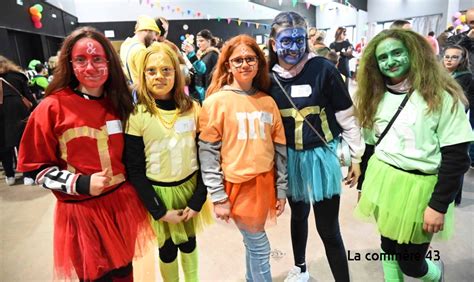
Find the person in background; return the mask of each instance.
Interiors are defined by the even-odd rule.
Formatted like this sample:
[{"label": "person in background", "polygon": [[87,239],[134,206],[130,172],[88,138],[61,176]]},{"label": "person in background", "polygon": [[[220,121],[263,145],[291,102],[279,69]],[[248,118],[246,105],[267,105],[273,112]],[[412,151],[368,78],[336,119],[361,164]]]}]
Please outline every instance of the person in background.
[{"label": "person in background", "polygon": [[[469,102],[469,106],[465,111],[469,111],[470,119],[471,121],[474,109],[473,105],[474,87],[474,83],[473,76],[469,68],[470,63],[467,50],[459,45],[450,45],[445,49],[442,62],[445,68],[458,83],[462,88],[464,93],[468,98]],[[462,192],[464,180],[464,176],[462,176],[462,181],[458,192],[455,199],[455,205],[457,206],[461,204],[462,196]],[[474,165],[471,157],[471,166],[472,168]]]},{"label": "person in background", "polygon": [[37,184],[51,191],[57,199],[54,216],[54,278],[68,281],[76,277],[81,281],[133,281],[132,259],[141,256],[154,236],[148,219],[148,215],[135,190],[127,179],[125,167],[122,161],[124,145],[123,129],[133,108],[132,98],[118,57],[111,43],[102,33],[91,27],[82,27],[73,31],[63,42],[54,79],[47,89],[43,100],[30,116],[21,142],[18,160],[18,171],[34,173]]},{"label": "person in background", "polygon": [[243,237],[246,253],[246,281],[272,281],[270,266],[270,245],[265,229],[266,222],[274,222],[284,211],[286,200],[287,179],[285,137],[282,121],[276,103],[265,93],[270,83],[267,70],[267,63],[263,53],[253,38],[247,35],[239,35],[229,40],[224,46],[220,57],[199,118],[201,133],[199,137],[199,155],[202,165],[203,179],[214,205],[214,211],[217,217],[227,222],[232,218]]},{"label": "person in background", "polygon": [[410,22],[406,20],[396,20],[391,24],[390,29],[398,28],[405,29],[412,29],[412,26]]},{"label": "person in background", "polygon": [[348,88],[348,84],[351,76],[349,65],[349,60],[354,57],[352,53],[353,51],[353,47],[351,43],[346,39],[346,28],[340,27],[336,30],[335,37],[335,41],[330,44],[329,48],[334,51],[339,55],[339,61],[337,65],[337,69],[338,69],[340,73],[346,77],[345,82],[346,88]]},{"label": "person in background", "polygon": [[468,9],[465,15],[466,17],[466,22],[469,28],[468,30],[459,34],[449,37],[447,41],[447,45],[458,45],[465,48],[468,52],[469,60],[471,63],[470,67],[471,73],[474,73],[474,7],[469,9]]},{"label": "person in background", "polygon": [[313,36],[310,36],[311,44],[309,45],[311,50],[316,54],[323,57],[327,55],[331,50],[326,46],[324,42],[326,34],[324,31],[320,30],[316,30]]},{"label": "person in background", "polygon": [[28,81],[32,81],[30,80],[38,73],[35,71],[35,67],[36,65],[41,63],[41,61],[34,59],[29,62],[28,67],[25,73],[27,77]]},{"label": "person in background", "polygon": [[[459,45],[467,50],[470,64],[470,70],[474,75],[474,7],[467,10],[466,15],[466,21],[469,27],[470,28],[466,31],[459,34],[451,36],[448,40],[448,45]],[[468,96],[470,107],[470,113],[469,117],[472,129],[474,126],[474,90],[474,85],[471,85],[471,89],[469,91],[470,95]],[[470,146],[469,152],[471,160],[471,168],[474,168],[474,142]]]},{"label": "person in background", "polygon": [[161,34],[160,30],[157,25],[154,19],[147,16],[143,15],[138,17],[137,22],[135,26],[135,35],[132,37],[128,37],[122,44],[120,48],[120,58],[124,67],[124,72],[128,78],[130,85],[136,83],[138,77],[137,66],[137,59],[139,54],[145,51],[145,50],[152,42],[156,41]]},{"label": "person in background", "polygon": [[438,36],[437,39],[439,45],[440,51],[440,53],[444,52],[445,47],[448,45],[448,38],[452,36],[454,32],[454,27],[451,25]]},{"label": "person in background", "polygon": [[48,77],[47,79],[48,74],[48,70],[47,69],[44,65],[40,63],[35,66],[35,70],[37,74],[32,78],[29,84],[29,87],[31,91],[35,96],[36,100],[40,100],[44,97],[44,93],[49,84]]},{"label": "person in background", "polygon": [[206,203],[207,190],[203,183],[197,155],[198,118],[200,109],[199,103],[184,93],[184,78],[179,67],[179,62],[175,50],[165,43],[154,43],[148,47],[138,63],[139,76],[138,81],[138,104],[129,119],[125,137],[125,163],[130,180],[151,215],[151,222],[156,234],[159,251],[159,267],[163,281],[179,281],[179,276],[177,255],[179,249],[185,281],[198,281],[198,254],[196,236],[205,226],[213,222],[210,205]]},{"label": "person in background", "polygon": [[219,50],[214,47],[216,43],[214,37],[210,31],[205,29],[197,33],[196,40],[198,49],[196,52],[193,45],[188,43],[187,41],[183,41],[181,48],[185,53],[192,64],[194,69],[194,77],[190,95],[201,103],[204,101],[207,88],[209,86],[213,69],[217,62],[219,55]]},{"label": "person in background", "polygon": [[[16,157],[15,148],[19,147],[21,137],[23,133],[25,124],[30,112],[22,102],[21,95],[26,97],[35,107],[37,103],[35,99],[28,88],[27,78],[22,71],[21,68],[5,57],[0,55],[0,89],[0,157],[5,174],[5,182],[10,186],[15,184],[15,176],[14,161]],[[34,181],[28,173],[24,173],[24,185],[32,185]]]},{"label": "person in background", "polygon": [[362,36],[360,40],[361,41],[356,44],[355,50],[358,54],[362,54],[362,53],[365,48],[367,44],[367,41],[365,36]]},{"label": "person in background", "polygon": [[369,42],[362,57],[357,90],[355,94],[359,121],[363,129],[365,142],[375,146],[374,154],[370,158],[363,183],[361,197],[355,211],[357,217],[374,220],[381,238],[382,260],[385,281],[403,281],[405,275],[427,282],[443,281],[443,265],[438,256],[432,260],[425,258],[434,235],[439,232],[444,236],[448,236],[453,230],[453,213],[452,203],[459,188],[461,176],[467,171],[469,166],[468,147],[474,136],[464,111],[467,100],[456,81],[442,68],[427,41],[420,35],[410,30],[397,28],[382,31]]},{"label": "person in background", "polygon": [[48,79],[48,83],[50,83],[53,79],[54,75],[54,71],[57,65],[59,55],[59,51],[58,54],[55,56],[51,56],[48,60],[48,75],[49,73]]},{"label": "person in background", "polygon": [[[282,116],[287,143],[288,163],[288,190],[287,195],[291,210],[291,236],[294,264],[284,281],[291,282],[301,282],[308,281],[310,276],[306,262],[306,248],[308,237],[308,220],[311,208],[313,207],[317,230],[323,242],[332,275],[336,281],[349,281],[349,272],[346,252],[339,226],[339,210],[343,179],[339,160],[335,152],[339,142],[339,135],[350,145],[351,164],[344,182],[352,188],[357,182],[360,174],[359,163],[364,150],[364,144],[355,117],[352,101],[339,72],[331,62],[321,56],[315,56],[307,47],[306,21],[300,14],[293,12],[282,12],[276,16],[272,24],[269,43],[270,55],[270,68],[272,80],[269,92],[276,102]],[[304,118],[313,126],[314,130],[305,123]],[[321,137],[314,132],[320,133]]]},{"label": "person in background", "polygon": [[425,37],[428,42],[432,48],[435,55],[438,56],[440,51],[438,42],[436,38],[434,37],[435,35],[434,31],[430,31],[427,36],[428,37]]}]

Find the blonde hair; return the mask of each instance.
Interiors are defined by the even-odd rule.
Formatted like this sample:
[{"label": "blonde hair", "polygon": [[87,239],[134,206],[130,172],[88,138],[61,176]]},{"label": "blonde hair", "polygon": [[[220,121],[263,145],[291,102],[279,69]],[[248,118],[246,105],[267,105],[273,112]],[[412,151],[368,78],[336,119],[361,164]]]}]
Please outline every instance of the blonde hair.
[{"label": "blonde hair", "polygon": [[174,85],[171,91],[171,95],[180,113],[184,113],[190,110],[193,106],[193,102],[191,98],[185,94],[184,89],[185,83],[185,79],[180,69],[180,64],[175,50],[174,50],[165,43],[153,42],[138,59],[138,83],[137,92],[138,104],[144,105],[147,111],[153,115],[157,114],[158,109],[156,105],[155,100],[149,92],[146,85],[145,70],[149,57],[153,54],[158,53],[162,53],[170,59],[175,72],[174,81]]}]

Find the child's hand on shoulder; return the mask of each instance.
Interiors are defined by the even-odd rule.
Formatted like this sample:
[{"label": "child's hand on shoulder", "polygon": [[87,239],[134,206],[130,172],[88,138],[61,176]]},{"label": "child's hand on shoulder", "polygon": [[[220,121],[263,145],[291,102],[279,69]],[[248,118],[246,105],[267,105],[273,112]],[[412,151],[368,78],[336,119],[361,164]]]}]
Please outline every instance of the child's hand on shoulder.
[{"label": "child's hand on shoulder", "polygon": [[176,224],[184,220],[186,216],[185,217],[184,213],[182,209],[178,210],[168,210],[166,213],[160,220],[173,224]]},{"label": "child's hand on shoulder", "polygon": [[186,222],[193,218],[197,216],[199,212],[192,209],[188,207],[187,206],[183,212],[184,217],[184,221]]}]

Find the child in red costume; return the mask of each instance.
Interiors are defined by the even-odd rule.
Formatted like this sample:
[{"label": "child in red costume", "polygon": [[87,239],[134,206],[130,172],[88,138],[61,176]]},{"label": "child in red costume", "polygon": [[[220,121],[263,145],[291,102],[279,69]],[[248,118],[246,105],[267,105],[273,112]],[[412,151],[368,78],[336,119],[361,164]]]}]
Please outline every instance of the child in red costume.
[{"label": "child in red costume", "polygon": [[146,211],[138,198],[134,189],[126,180],[125,168],[122,162],[122,153],[124,145],[123,129],[122,123],[126,121],[133,108],[131,95],[128,90],[119,60],[110,43],[102,34],[90,27],[84,27],[73,32],[64,41],[54,79],[47,89],[45,98],[32,114],[28,122],[22,139],[18,167],[20,171],[35,172],[37,184],[52,191],[58,200],[55,211],[54,252],[55,278],[68,279],[76,276],[82,281],[133,281],[132,261],[136,247],[142,247],[152,236]]}]

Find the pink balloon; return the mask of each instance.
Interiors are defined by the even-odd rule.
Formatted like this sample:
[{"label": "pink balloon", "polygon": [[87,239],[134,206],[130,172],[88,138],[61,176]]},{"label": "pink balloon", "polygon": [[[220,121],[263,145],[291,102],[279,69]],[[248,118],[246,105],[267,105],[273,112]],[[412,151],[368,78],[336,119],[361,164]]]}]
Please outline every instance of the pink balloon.
[{"label": "pink balloon", "polygon": [[459,12],[455,12],[457,13],[454,13],[453,17],[457,19],[461,16],[461,13]]},{"label": "pink balloon", "polygon": [[35,28],[40,29],[42,28],[42,23],[38,21],[39,22],[34,22],[34,24]]},{"label": "pink balloon", "polygon": [[462,23],[460,19],[456,19],[454,22],[454,26],[457,26],[462,24]]}]

